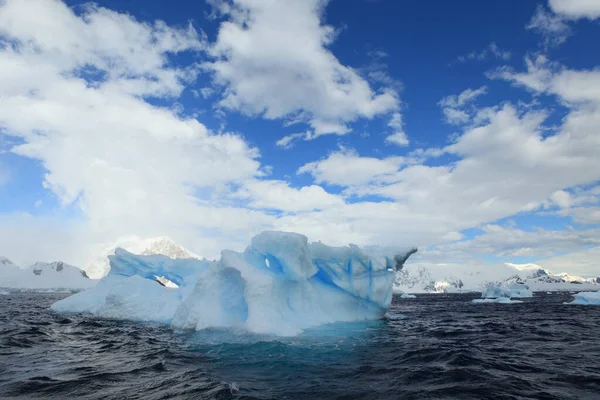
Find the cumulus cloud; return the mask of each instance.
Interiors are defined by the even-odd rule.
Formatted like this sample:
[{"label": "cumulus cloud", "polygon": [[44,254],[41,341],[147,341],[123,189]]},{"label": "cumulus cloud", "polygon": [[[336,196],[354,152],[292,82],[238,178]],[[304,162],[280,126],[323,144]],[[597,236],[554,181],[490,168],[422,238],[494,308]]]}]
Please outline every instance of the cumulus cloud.
[{"label": "cumulus cloud", "polygon": [[306,186],[299,189],[290,187],[286,182],[271,180],[257,180],[253,181],[245,182],[243,188],[236,193],[237,196],[251,200],[247,207],[258,209],[272,209],[287,212],[298,212],[319,210],[342,206],[346,203],[342,197],[328,193],[322,187],[314,185],[310,186]]},{"label": "cumulus cloud", "polygon": [[374,181],[381,180],[394,179],[393,177],[399,170],[402,165],[408,161],[403,157],[390,157],[382,159],[371,157],[361,157],[355,150],[347,149],[342,149],[339,151],[333,152],[326,158],[318,161],[307,163],[298,169],[298,174],[303,174],[308,173],[312,175],[317,183],[325,183],[333,185],[348,186],[364,185]]},{"label": "cumulus cloud", "polygon": [[592,20],[600,17],[600,3],[595,0],[549,0],[549,6],[555,13],[563,15],[568,18],[573,19],[586,18]]},{"label": "cumulus cloud", "polygon": [[[82,211],[84,217],[77,237],[86,237],[88,241],[111,240],[119,236],[135,233],[150,236],[168,234],[203,255],[214,256],[225,246],[241,246],[251,233],[271,225],[274,217],[250,208],[233,206],[227,197],[232,191],[229,186],[266,176],[259,160],[260,153],[237,134],[212,132],[196,119],[186,117],[176,109],[152,105],[146,98],[165,97],[176,98],[197,72],[193,66],[175,67],[169,61],[169,54],[201,50],[205,44],[191,27],[170,27],[162,22],[141,23],[129,16],[96,6],[87,6],[79,16],[61,2],[50,0],[35,0],[31,2],[5,1],[0,8],[0,33],[5,44],[0,51],[0,122],[3,134],[18,138],[10,148],[13,153],[39,160],[47,171],[43,185],[53,192],[64,206],[74,206]],[[294,190],[274,185],[267,189],[276,191],[267,196],[258,190],[253,205],[274,207],[279,192],[284,209],[290,201],[297,201]],[[334,201],[316,187],[304,189],[312,196],[321,195],[326,203]],[[7,232],[15,229],[13,225],[2,225]],[[84,262],[81,254],[73,262]],[[318,200],[313,199],[312,206],[319,207]],[[2,251],[15,250],[2,246]]]},{"label": "cumulus cloud", "polygon": [[350,131],[348,124],[360,118],[371,118],[397,110],[399,97],[394,89],[383,87],[376,92],[353,68],[342,65],[327,47],[335,40],[336,32],[334,28],[321,22],[326,0],[302,0],[284,1],[235,0],[213,2],[226,19],[221,23],[216,41],[209,51],[215,60],[204,65],[214,75],[214,81],[225,89],[219,105],[227,109],[237,110],[249,115],[259,115],[268,119],[284,119],[295,122],[307,122],[311,127],[315,136],[326,134],[345,134]]}]

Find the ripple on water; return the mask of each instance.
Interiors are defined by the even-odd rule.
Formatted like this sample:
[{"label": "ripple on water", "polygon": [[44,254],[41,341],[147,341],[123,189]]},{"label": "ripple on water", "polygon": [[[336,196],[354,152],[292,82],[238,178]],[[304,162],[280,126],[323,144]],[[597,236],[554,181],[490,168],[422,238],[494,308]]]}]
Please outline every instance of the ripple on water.
[{"label": "ripple on water", "polygon": [[332,324],[314,328],[297,337],[284,338],[233,331],[207,330],[199,332],[175,331],[163,326],[96,319],[75,315],[66,317],[48,312],[48,306],[65,295],[52,294],[13,294],[0,299],[0,398],[156,399],[185,398],[303,399],[448,398],[498,399],[529,398],[597,398],[600,388],[600,346],[597,334],[600,318],[599,308],[562,305],[570,296],[558,294],[535,297],[520,305],[471,305],[472,295],[423,295],[411,301],[395,299],[384,320],[361,323]]}]

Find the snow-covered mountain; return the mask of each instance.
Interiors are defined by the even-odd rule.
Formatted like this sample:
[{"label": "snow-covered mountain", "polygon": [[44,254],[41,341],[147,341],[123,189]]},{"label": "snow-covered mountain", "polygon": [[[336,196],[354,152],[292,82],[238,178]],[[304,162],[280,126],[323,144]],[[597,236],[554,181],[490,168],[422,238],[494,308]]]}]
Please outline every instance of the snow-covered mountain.
[{"label": "snow-covered mountain", "polygon": [[534,292],[549,291],[567,291],[600,290],[600,277],[588,278],[562,273],[556,274],[535,264],[507,264],[484,267],[465,265],[449,265],[412,263],[406,266],[396,274],[395,291],[413,293],[428,293],[480,291],[490,282],[501,284],[523,283],[530,287]]},{"label": "snow-covered mountain", "polygon": [[1,256],[0,257],[0,273],[5,269],[19,268],[11,261],[11,260],[5,257]]},{"label": "snow-covered mountain", "polygon": [[129,236],[118,240],[114,245],[106,246],[98,252],[98,255],[86,265],[85,270],[90,278],[95,279],[100,279],[108,274],[110,267],[108,256],[114,254],[116,248],[122,248],[134,254],[141,255],[148,255],[161,254],[174,259],[193,258],[201,258],[190,252],[180,245],[177,244],[167,237],[160,237],[143,239],[136,236]]},{"label": "snow-covered mountain", "polygon": [[515,264],[507,264],[515,269],[519,272],[505,280],[507,283],[523,283],[527,285],[534,291],[569,291],[592,290],[600,290],[600,277],[586,278],[565,273],[556,274],[535,264],[525,264],[521,265]]},{"label": "snow-covered mountain", "polygon": [[90,279],[84,271],[78,268],[59,261],[50,263],[38,262],[27,268],[21,269],[5,257],[0,257],[0,288],[20,289],[31,290],[69,290],[69,291],[86,289],[95,286],[98,281]]}]

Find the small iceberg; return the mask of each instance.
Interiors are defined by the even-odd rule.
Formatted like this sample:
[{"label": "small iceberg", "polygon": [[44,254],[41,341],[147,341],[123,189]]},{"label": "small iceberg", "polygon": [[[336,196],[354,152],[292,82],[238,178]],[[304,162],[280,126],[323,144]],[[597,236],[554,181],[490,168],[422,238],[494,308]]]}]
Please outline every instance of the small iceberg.
[{"label": "small iceberg", "polygon": [[473,305],[474,304],[486,304],[490,303],[503,304],[510,304],[521,303],[524,301],[517,300],[513,300],[507,297],[501,297],[499,298],[494,298],[476,299],[472,300]]},{"label": "small iceberg", "polygon": [[522,303],[522,301],[516,300],[512,300],[512,298],[528,298],[533,296],[533,293],[529,287],[522,283],[503,284],[489,283],[482,292],[482,299],[476,299],[472,300],[472,303],[477,304],[495,303],[502,304],[509,304]]},{"label": "small iceberg", "polygon": [[403,299],[416,299],[417,297],[416,295],[408,293],[404,293],[399,296]]},{"label": "small iceberg", "polygon": [[595,292],[581,292],[574,294],[574,300],[571,302],[563,303],[565,304],[588,305],[600,305],[600,291]]}]

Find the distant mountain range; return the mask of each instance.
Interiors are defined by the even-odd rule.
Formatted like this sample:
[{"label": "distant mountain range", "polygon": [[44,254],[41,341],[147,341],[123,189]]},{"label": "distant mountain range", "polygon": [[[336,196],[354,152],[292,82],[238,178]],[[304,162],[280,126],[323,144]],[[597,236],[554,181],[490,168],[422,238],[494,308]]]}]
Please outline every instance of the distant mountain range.
[{"label": "distant mountain range", "polygon": [[[166,237],[162,237],[142,239],[137,237],[128,237],[119,241],[115,245],[105,247],[95,259],[83,269],[58,261],[49,263],[38,262],[26,268],[20,268],[7,258],[0,256],[0,288],[41,291],[76,291],[95,286],[100,278],[104,277],[110,270],[108,255],[114,254],[115,248],[120,247],[133,253],[143,255],[162,254],[172,258],[200,258]],[[159,279],[162,285],[169,285],[169,282],[164,282]]]},{"label": "distant mountain range", "polygon": [[80,290],[95,286],[98,281],[89,279],[85,272],[78,268],[60,261],[48,263],[38,262],[26,268],[20,268],[5,257],[0,257],[0,288],[6,288],[26,290],[48,290],[55,291],[68,290],[66,291]]},{"label": "distant mountain range", "polygon": [[[588,278],[562,273],[556,274],[536,264],[506,264],[487,267],[466,265],[446,265],[421,263],[409,260],[396,274],[395,293],[425,293],[476,292],[481,291],[490,281],[499,284],[524,283],[534,291],[565,291],[600,290],[600,277]],[[25,269],[19,268],[7,258],[0,256],[0,288],[39,289],[56,289],[79,290],[94,286],[100,278],[106,276],[110,269],[108,255],[114,254],[115,248],[120,247],[133,253],[142,255],[161,254],[175,259],[186,258],[201,258],[167,237],[143,238],[132,236],[120,240],[113,245],[104,247],[94,259],[84,267],[85,271],[62,262],[43,263],[39,262]],[[161,281],[161,285],[170,283]]]},{"label": "distant mountain range", "polygon": [[513,264],[507,263],[503,265],[490,267],[423,265],[416,263],[407,265],[400,271],[396,273],[395,292],[419,293],[468,292],[477,292],[482,290],[488,282],[492,282],[500,284],[523,283],[529,286],[534,292],[549,291],[567,291],[600,290],[600,277],[588,278],[562,273],[557,274],[536,264]]}]

